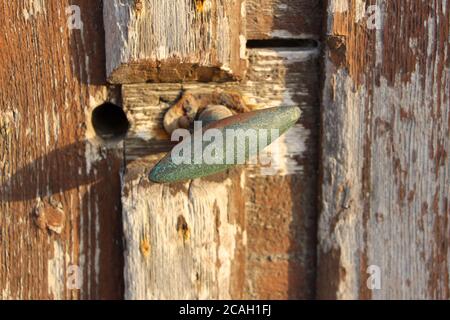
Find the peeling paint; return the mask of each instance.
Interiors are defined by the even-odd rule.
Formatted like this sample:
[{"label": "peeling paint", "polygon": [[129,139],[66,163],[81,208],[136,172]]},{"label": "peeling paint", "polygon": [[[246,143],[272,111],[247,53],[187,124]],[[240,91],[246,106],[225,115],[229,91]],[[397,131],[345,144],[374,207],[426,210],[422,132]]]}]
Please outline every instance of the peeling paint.
[{"label": "peeling paint", "polygon": [[[450,113],[448,91],[450,80],[442,71],[448,58],[448,44],[436,35],[448,29],[448,24],[442,23],[441,4],[432,3],[412,4],[402,2],[395,10],[385,10],[379,29],[365,32],[350,30],[347,37],[358,46],[350,48],[346,68],[336,65],[327,56],[325,68],[323,152],[324,180],[322,186],[322,212],[319,219],[319,249],[323,256],[319,264],[331,266],[327,274],[319,274],[326,281],[334,280],[333,286],[325,285],[321,290],[334,290],[324,294],[336,294],[338,299],[448,299],[449,291],[448,287],[450,270],[448,249],[441,240],[448,236],[448,215],[447,196],[450,191],[449,166],[443,164],[450,146],[448,137]],[[371,265],[378,266],[382,271],[382,289],[369,291],[366,286],[367,275],[366,268]],[[329,33],[339,33],[358,16],[349,16],[348,20],[332,14]],[[367,53],[366,60],[351,60],[350,55],[369,48],[374,51]],[[401,25],[415,25],[400,32],[394,29]],[[368,65],[374,65],[376,72],[368,71]],[[389,8],[389,1],[377,2]],[[402,56],[403,61],[390,58]],[[390,21],[397,21],[399,25],[391,25]],[[344,202],[352,205],[341,206]],[[417,55],[411,57],[410,51]]]},{"label": "peeling paint", "polygon": [[39,15],[42,14],[46,15],[46,9],[45,0],[26,0],[24,4],[24,7],[22,11],[23,16],[26,21],[30,20],[31,18],[35,18]]},{"label": "peeling paint", "polygon": [[329,7],[332,13],[343,13],[348,11],[349,9],[349,1],[351,0],[330,0]]},{"label": "peeling paint", "polygon": [[366,4],[365,0],[356,0],[355,3],[355,23],[359,23],[366,15]]}]

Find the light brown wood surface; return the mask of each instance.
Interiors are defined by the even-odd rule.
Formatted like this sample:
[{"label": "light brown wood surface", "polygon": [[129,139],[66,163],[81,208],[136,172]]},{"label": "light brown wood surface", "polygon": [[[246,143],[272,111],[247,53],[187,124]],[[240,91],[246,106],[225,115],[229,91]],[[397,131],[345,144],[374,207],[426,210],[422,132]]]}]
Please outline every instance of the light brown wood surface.
[{"label": "light brown wood surface", "polygon": [[[377,1],[378,7],[370,7],[367,1],[333,1],[328,4],[328,23],[325,68],[325,87],[323,95],[322,180],[322,205],[319,223],[318,298],[363,299],[446,299],[450,298],[449,277],[449,221],[450,167],[449,156],[450,144],[449,61],[450,3],[446,1]],[[368,269],[372,266],[379,267],[382,286],[372,291],[367,285],[369,278]],[[378,26],[375,19],[373,8],[380,9]]]},{"label": "light brown wood surface", "polygon": [[194,80],[203,82],[241,79],[245,73],[245,46],[246,42],[245,29],[245,2],[238,0],[229,1],[211,0],[204,2],[203,6],[197,6],[194,0],[179,0],[175,1],[159,0],[144,0],[136,1],[110,0],[104,2],[104,17],[106,37],[106,53],[107,77],[111,83],[176,82]]}]

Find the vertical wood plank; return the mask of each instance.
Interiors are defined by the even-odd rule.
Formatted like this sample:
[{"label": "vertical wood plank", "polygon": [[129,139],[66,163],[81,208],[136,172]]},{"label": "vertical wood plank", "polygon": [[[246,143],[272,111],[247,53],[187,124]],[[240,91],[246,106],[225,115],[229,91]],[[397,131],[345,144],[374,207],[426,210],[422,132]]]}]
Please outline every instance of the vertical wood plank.
[{"label": "vertical wood plank", "polygon": [[[325,67],[325,87],[323,95],[322,208],[319,224],[318,296],[322,298],[365,299],[448,299],[450,295],[449,286],[449,219],[450,169],[448,156],[450,148],[449,58],[450,4],[446,1],[345,1],[331,0],[328,6],[328,32]],[[381,281],[381,287],[375,287],[377,274]]]},{"label": "vertical wood plank", "polygon": [[240,174],[217,178],[217,182],[201,179],[174,185],[160,185],[149,182],[147,175],[152,166],[138,161],[128,166],[123,190],[124,228],[126,240],[125,263],[125,299],[237,299],[242,297],[243,257],[244,214],[242,196],[240,192]]},{"label": "vertical wood plank", "polygon": [[[102,20],[102,1],[71,0],[65,1],[23,0],[11,2],[3,1],[0,5],[0,114],[0,299],[57,299],[120,298],[122,294],[121,218],[119,169],[121,164],[121,153],[104,149],[91,142],[93,134],[88,130],[90,110],[107,98],[104,65],[104,44]],[[79,6],[83,25],[81,30],[68,28],[68,21],[72,12],[70,5]],[[77,276],[81,276],[78,290]]]},{"label": "vertical wood plank", "polygon": [[248,248],[247,252],[246,297],[250,299],[310,299],[314,297],[315,282],[317,195],[319,135],[318,66],[318,49],[284,48],[249,49],[250,66],[244,87],[252,101],[263,107],[290,106],[298,106],[303,110],[299,123],[286,133],[272,148],[272,162],[270,168],[253,167],[248,169],[245,187]]}]

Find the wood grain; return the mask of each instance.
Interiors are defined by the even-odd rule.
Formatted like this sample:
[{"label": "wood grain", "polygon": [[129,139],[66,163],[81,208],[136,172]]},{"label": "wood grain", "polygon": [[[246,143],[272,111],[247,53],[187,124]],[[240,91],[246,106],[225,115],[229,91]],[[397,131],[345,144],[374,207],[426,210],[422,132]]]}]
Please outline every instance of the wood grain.
[{"label": "wood grain", "polygon": [[[244,83],[135,84],[123,86],[122,94],[125,108],[129,116],[131,128],[125,143],[126,171],[123,182],[124,224],[126,247],[125,261],[126,297],[131,298],[248,298],[289,298],[311,297],[314,291],[315,232],[315,209],[318,123],[317,78],[317,49],[274,49],[249,49],[249,71]],[[273,172],[266,172],[260,167],[247,168],[244,172],[238,168],[228,173],[186,183],[162,186],[149,182],[147,176],[153,164],[173,147],[162,127],[162,118],[166,110],[177,101],[184,89],[197,94],[211,92],[218,89],[241,93],[250,107],[259,108],[294,105],[300,106],[305,115],[291,132],[279,142],[279,148],[274,148]],[[191,229],[189,241],[183,241],[176,229],[180,215]],[[140,249],[143,239],[147,239],[152,250],[146,259]],[[271,188],[288,191],[292,194],[280,197],[278,192],[267,192]],[[264,279],[262,273],[269,267],[276,274]],[[282,223],[282,232],[263,230],[273,228],[278,222]],[[269,281],[275,285],[273,293],[262,287]]]},{"label": "wood grain", "polygon": [[243,203],[240,191],[240,172],[211,181],[203,179],[195,180],[191,182],[168,185],[160,185],[149,182],[147,178],[152,162],[147,161],[142,164],[139,160],[127,167],[123,190],[124,230],[126,242],[125,259],[125,272],[126,299],[235,299],[242,297],[243,270],[244,263],[243,238],[245,232]]},{"label": "wood grain", "polygon": [[209,0],[201,7],[197,7],[192,0],[169,1],[165,0],[144,0],[137,2],[133,0],[113,0],[104,2],[104,11],[106,38],[106,52],[107,74],[109,81],[113,83],[174,82],[197,80],[202,82],[241,79],[245,71],[245,8],[241,0],[226,1],[222,0]]},{"label": "wood grain", "polygon": [[300,39],[319,39],[321,36],[324,11],[323,0],[246,0],[247,16],[247,37],[249,40],[262,39],[283,38]]},{"label": "wood grain", "polygon": [[[199,179],[184,183],[162,185],[153,183],[148,180],[148,174],[153,166],[173,145],[162,127],[164,111],[177,100],[182,90],[180,84],[143,84],[123,86],[122,93],[125,109],[128,113],[131,125],[130,131],[125,143],[126,171],[123,180],[123,189],[122,198],[124,217],[125,257],[125,299],[220,299],[241,298],[244,275],[245,257],[244,239],[245,235],[244,204],[240,188],[242,175],[239,169],[233,171],[230,175],[222,174],[210,179]],[[148,244],[148,251],[143,250],[143,244]],[[210,86],[192,84],[194,88],[198,86]]]},{"label": "wood grain", "polygon": [[[378,25],[374,25],[375,18],[371,1],[329,1],[328,34],[325,67],[325,87],[323,95],[322,208],[319,224],[318,297],[325,298],[356,299],[446,299],[450,298],[449,279],[449,219],[450,169],[448,156],[450,149],[449,57],[450,7],[447,1],[418,2],[414,1],[377,1],[380,17]],[[367,284],[371,279],[367,269],[372,265],[380,268],[381,288],[372,290]]]},{"label": "wood grain", "polygon": [[250,64],[247,83],[244,87],[252,94],[252,98],[266,106],[291,105],[300,106],[302,113],[300,120],[296,126],[286,133],[273,148],[271,170],[264,168],[247,168],[247,176],[245,189],[247,232],[248,243],[247,250],[248,255],[246,281],[246,298],[251,299],[314,299],[315,283],[317,196],[319,135],[320,103],[317,89],[319,81],[318,49],[274,48],[272,49],[251,49],[249,55]]},{"label": "wood grain", "polygon": [[[2,1],[0,5],[0,102],[0,299],[56,299],[121,298],[123,287],[121,276],[123,261],[121,254],[121,215],[119,170],[121,163],[121,155],[112,150],[103,149],[91,141],[92,136],[87,130],[91,108],[106,100],[104,46],[101,1],[74,0],[64,1],[23,0],[14,2]],[[66,9],[70,4],[80,6],[83,23],[83,30],[69,30]],[[72,289],[73,266],[78,267],[82,278],[80,290]]]}]

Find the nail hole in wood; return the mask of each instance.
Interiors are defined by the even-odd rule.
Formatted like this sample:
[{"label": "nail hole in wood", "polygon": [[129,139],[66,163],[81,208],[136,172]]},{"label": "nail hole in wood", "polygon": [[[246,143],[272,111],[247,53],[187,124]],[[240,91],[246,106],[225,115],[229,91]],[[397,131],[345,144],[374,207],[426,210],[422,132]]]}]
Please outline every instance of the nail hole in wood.
[{"label": "nail hole in wood", "polygon": [[101,138],[106,141],[115,141],[124,139],[130,127],[130,124],[124,111],[121,107],[109,102],[107,102],[95,108],[92,113],[92,117],[91,121],[96,134]]},{"label": "nail hole in wood", "polygon": [[185,216],[180,215],[177,220],[177,224],[176,228],[179,235],[182,239],[184,243],[190,239],[190,230],[186,220],[184,217]]}]

